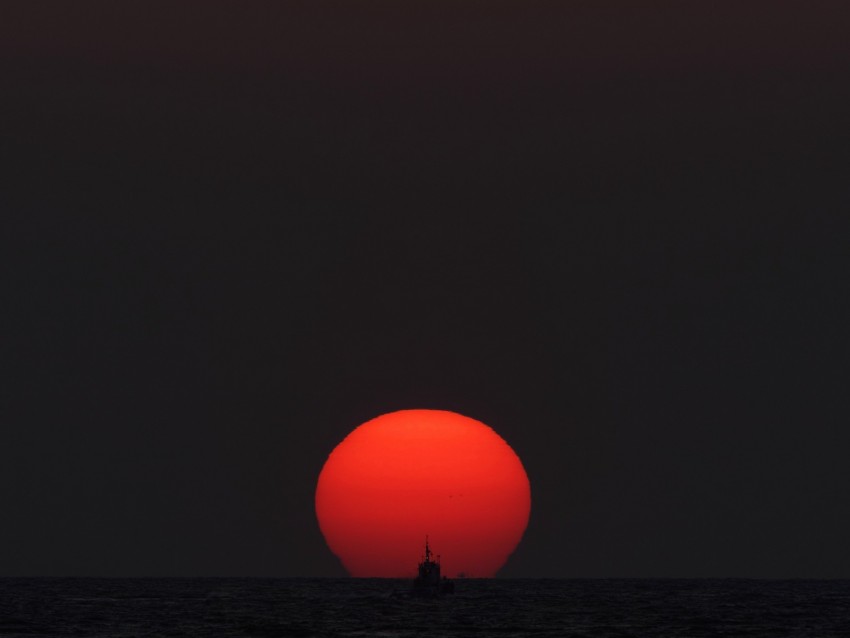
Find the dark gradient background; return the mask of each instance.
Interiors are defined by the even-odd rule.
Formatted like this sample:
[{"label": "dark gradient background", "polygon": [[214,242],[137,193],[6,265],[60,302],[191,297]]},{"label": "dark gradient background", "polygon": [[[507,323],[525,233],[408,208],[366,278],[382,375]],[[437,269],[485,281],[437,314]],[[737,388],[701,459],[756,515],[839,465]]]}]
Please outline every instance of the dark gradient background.
[{"label": "dark gradient background", "polygon": [[850,190],[850,13],[845,2],[374,2],[32,2],[0,5],[0,575],[342,575],[342,569],[324,545],[313,511],[314,482],[329,451],[356,425],[383,412],[414,407],[453,409],[494,426],[522,458],[532,483],[532,518],[524,540],[502,573],[508,576],[850,576],[850,364],[848,273]]}]

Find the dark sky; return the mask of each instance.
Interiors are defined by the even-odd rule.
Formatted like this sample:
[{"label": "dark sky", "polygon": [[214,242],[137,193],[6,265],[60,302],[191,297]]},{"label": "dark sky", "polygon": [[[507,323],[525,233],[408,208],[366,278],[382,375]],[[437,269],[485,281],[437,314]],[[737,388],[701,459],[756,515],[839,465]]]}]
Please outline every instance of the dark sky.
[{"label": "dark sky", "polygon": [[850,295],[850,43],[846,2],[405,2],[44,2],[29,0],[0,8],[0,575],[342,575],[344,571],[325,546],[312,511],[315,482],[328,453],[355,425],[390,410],[417,407],[453,409],[493,426],[521,456],[532,483],[532,517],[525,537],[503,576],[850,576]]}]

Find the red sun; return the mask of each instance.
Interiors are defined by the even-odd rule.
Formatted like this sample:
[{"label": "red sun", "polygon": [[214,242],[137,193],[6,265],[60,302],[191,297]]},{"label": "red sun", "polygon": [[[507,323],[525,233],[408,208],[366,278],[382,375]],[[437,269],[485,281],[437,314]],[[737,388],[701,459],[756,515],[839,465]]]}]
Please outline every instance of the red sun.
[{"label": "red sun", "polygon": [[408,577],[414,575],[427,533],[433,551],[440,555],[445,576],[494,577],[518,544],[527,526],[530,510],[530,484],[519,457],[495,431],[478,421],[453,412],[433,410],[405,410],[379,416],[356,428],[333,450],[320,473],[316,493],[316,514],[327,544],[353,577]]}]

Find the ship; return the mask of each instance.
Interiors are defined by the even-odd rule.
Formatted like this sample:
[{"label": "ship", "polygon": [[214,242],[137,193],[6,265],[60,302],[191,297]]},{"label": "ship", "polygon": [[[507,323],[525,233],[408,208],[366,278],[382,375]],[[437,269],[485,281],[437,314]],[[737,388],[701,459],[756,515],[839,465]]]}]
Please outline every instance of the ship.
[{"label": "ship", "polygon": [[418,564],[418,575],[413,582],[413,593],[420,596],[436,597],[445,594],[450,594],[454,592],[454,582],[444,576],[441,577],[440,557],[436,556],[436,560],[432,560],[433,554],[430,549],[428,540],[428,536],[425,537],[425,548],[424,559]]}]

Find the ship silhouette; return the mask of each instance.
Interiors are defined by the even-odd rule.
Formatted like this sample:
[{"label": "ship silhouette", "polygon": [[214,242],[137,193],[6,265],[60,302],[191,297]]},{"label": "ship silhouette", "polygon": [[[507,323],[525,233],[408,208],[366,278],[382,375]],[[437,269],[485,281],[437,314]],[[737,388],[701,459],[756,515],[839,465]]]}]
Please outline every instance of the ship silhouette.
[{"label": "ship silhouette", "polygon": [[454,582],[446,577],[441,577],[440,557],[436,556],[436,560],[432,560],[433,554],[430,549],[427,534],[425,540],[425,550],[424,559],[418,564],[418,574],[413,583],[413,592],[417,595],[434,597],[454,592]]}]

